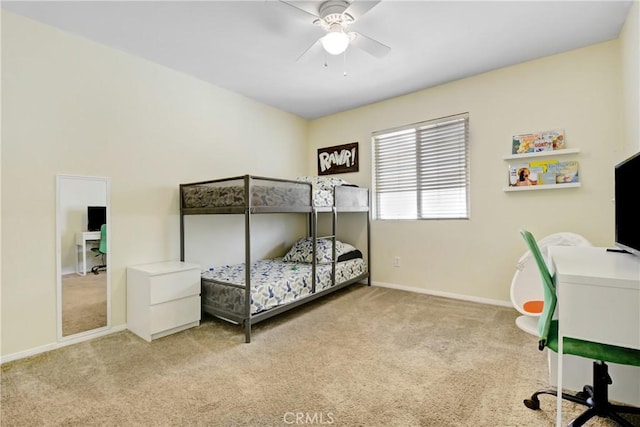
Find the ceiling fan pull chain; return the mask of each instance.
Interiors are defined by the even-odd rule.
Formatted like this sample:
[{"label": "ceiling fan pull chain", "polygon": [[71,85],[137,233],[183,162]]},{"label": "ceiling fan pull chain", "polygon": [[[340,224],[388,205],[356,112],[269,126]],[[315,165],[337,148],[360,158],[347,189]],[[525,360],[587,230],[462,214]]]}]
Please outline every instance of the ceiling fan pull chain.
[{"label": "ceiling fan pull chain", "polygon": [[343,54],[343,76],[346,77],[347,77],[348,73],[347,73],[346,56],[346,49],[345,52]]}]

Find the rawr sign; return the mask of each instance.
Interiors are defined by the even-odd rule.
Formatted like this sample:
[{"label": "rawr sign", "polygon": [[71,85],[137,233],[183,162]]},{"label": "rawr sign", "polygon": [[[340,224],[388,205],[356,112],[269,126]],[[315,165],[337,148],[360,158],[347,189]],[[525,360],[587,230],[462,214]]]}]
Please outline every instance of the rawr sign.
[{"label": "rawr sign", "polygon": [[318,175],[339,174],[339,173],[358,172],[358,142],[335,146],[322,148],[318,149]]}]

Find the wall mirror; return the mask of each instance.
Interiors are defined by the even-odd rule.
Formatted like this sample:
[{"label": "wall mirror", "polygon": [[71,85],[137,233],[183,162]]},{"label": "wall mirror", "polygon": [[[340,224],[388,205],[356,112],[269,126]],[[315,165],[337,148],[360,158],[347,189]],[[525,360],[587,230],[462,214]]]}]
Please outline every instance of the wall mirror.
[{"label": "wall mirror", "polygon": [[66,175],[56,175],[57,271],[57,318],[58,340],[64,340],[105,330],[110,327],[110,269],[109,265],[110,251],[110,211],[109,207],[110,193],[110,178]]}]

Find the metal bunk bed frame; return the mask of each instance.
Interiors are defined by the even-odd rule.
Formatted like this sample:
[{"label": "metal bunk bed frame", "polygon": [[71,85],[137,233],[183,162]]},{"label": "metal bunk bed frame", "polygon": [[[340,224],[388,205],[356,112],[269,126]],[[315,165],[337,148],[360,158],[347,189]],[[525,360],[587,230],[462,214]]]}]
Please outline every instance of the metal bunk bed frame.
[{"label": "metal bunk bed frame", "polygon": [[[312,185],[306,182],[249,175],[183,184],[180,184],[180,260],[185,261],[184,222],[184,215],[237,214],[244,214],[245,224],[245,286],[234,285],[244,289],[244,312],[242,316],[233,313],[219,311],[215,316],[244,326],[246,343],[251,343],[251,329],[252,325],[287,311],[365,279],[368,286],[371,285],[371,272],[370,261],[371,257],[370,230],[370,197],[369,190],[358,187],[353,187],[367,192],[366,209],[361,206],[345,204],[342,208],[335,206],[340,202],[334,188],[334,201],[333,206],[314,207]],[[251,254],[251,215],[265,213],[306,213],[309,217],[309,229],[312,239],[312,293],[288,303],[255,314],[251,313]],[[335,278],[337,258],[336,253],[336,242],[337,219],[339,212],[359,212],[366,213],[367,271],[357,277],[336,285]],[[185,208],[183,187],[216,183],[236,180],[243,180],[244,190],[244,206],[236,206]],[[251,188],[255,180],[266,180],[270,182],[276,182],[308,185],[310,197],[308,205],[291,207],[283,206],[253,206],[251,199]],[[316,241],[321,238],[331,238],[333,243],[332,264],[332,286],[319,292],[315,292],[316,284]],[[317,237],[317,231],[318,213],[332,213],[332,234],[328,236]]]}]

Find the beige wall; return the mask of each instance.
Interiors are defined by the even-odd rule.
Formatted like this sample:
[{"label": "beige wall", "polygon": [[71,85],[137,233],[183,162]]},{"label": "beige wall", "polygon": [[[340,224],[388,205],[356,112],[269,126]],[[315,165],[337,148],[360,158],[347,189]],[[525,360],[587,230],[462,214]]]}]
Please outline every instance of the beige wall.
[{"label": "beige wall", "polygon": [[624,114],[625,146],[620,158],[621,160],[634,153],[640,151],[640,1],[635,0],[629,13],[624,26],[619,37],[621,44],[622,72]]},{"label": "beige wall", "polygon": [[[470,114],[471,198],[471,220],[413,221],[374,221],[372,225],[372,281],[377,284],[419,291],[508,304],[510,285],[517,261],[527,249],[517,231],[521,227],[527,228],[539,238],[561,231],[579,233],[596,245],[613,245],[613,165],[619,160],[625,134],[622,117],[620,41],[614,41],[502,69],[313,121],[310,130],[310,149],[312,154],[319,147],[356,141],[360,142],[360,172],[343,177],[360,185],[371,187],[371,132],[463,112]],[[511,135],[559,128],[565,129],[568,148],[578,148],[583,187],[575,189],[505,192],[507,162],[501,156],[510,154]],[[401,267],[393,267],[393,256],[401,257]],[[315,170],[314,160],[310,155],[309,168]]]},{"label": "beige wall", "polygon": [[[111,177],[112,321],[114,326],[126,324],[126,290],[125,267],[129,265],[179,258],[179,220],[178,185],[182,183],[245,174],[292,178],[305,172],[307,121],[152,63],[2,11],[2,351],[3,356],[49,345],[56,342],[56,314],[55,175],[59,173]],[[212,257],[226,250],[223,246],[212,250]]]}]

